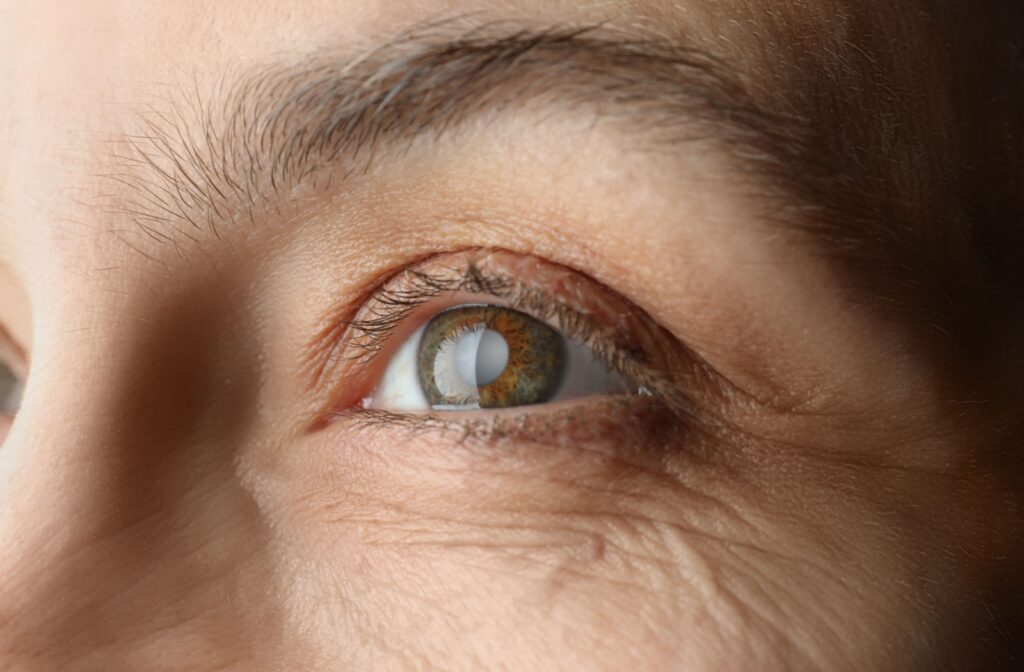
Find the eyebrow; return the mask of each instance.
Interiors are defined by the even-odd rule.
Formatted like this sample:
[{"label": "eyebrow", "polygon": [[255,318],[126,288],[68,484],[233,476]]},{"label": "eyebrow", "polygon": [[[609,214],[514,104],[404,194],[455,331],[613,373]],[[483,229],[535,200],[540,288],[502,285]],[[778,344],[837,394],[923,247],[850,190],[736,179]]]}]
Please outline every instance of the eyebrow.
[{"label": "eyebrow", "polygon": [[[936,252],[911,233],[913,224],[893,216],[897,206],[887,200],[897,176],[881,176],[893,183],[861,182],[844,170],[866,150],[849,131],[858,124],[873,128],[870,107],[853,105],[848,115],[816,109],[817,117],[800,116],[795,98],[806,100],[807,91],[787,91],[779,84],[768,99],[747,89],[754,76],[679,35],[671,38],[601,25],[535,28],[501,22],[467,27],[461,19],[417,26],[367,48],[322,49],[298,58],[241,74],[226,74],[209,101],[196,90],[170,97],[169,106],[140,114],[141,132],[126,136],[128,151],[115,155],[125,169],[109,177],[129,187],[132,194],[117,211],[153,240],[181,247],[184,238],[201,247],[203,239],[229,225],[257,226],[262,215],[279,209],[299,185],[331,183],[368,169],[382,153],[423,138],[440,138],[469,121],[537,102],[568,111],[584,110],[632,131],[639,148],[671,153],[690,143],[710,143],[736,172],[724,178],[748,181],[754,213],[784,232],[800,231],[861,302],[935,328],[956,318],[949,287],[963,286],[964,267],[931,263]],[[808,75],[806,85],[834,107],[844,84]],[[125,241],[144,255],[146,249]]]},{"label": "eyebrow", "polygon": [[[472,118],[537,101],[570,110],[587,109],[638,131],[637,143],[668,152],[684,143],[707,141],[737,158],[735,165],[765,181],[787,184],[807,170],[809,162],[799,159],[803,126],[799,119],[773,114],[754,103],[731,67],[705,50],[663,38],[636,35],[602,26],[510,30],[507,24],[492,24],[463,30],[453,21],[417,27],[362,52],[321,50],[298,61],[266,68],[219,87],[222,95],[211,105],[196,92],[180,93],[169,111],[151,110],[140,117],[143,131],[127,137],[129,151],[117,156],[128,170],[113,176],[135,192],[135,205],[122,211],[153,238],[171,238],[168,228],[194,238],[186,229],[214,228],[224,222],[271,206],[294,185],[317,175],[351,174],[368,168],[382,149],[425,137],[438,138]],[[184,232],[174,222],[188,223]]]}]

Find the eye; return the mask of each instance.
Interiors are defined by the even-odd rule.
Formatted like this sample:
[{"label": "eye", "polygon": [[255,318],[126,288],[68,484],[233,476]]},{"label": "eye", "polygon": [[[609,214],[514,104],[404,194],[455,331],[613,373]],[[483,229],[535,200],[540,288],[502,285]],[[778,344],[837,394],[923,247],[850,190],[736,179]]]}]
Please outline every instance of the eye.
[{"label": "eye", "polygon": [[18,346],[8,333],[4,325],[0,324],[0,445],[4,442],[16,416],[21,407],[28,370],[27,357],[23,348]]},{"label": "eye", "polygon": [[[517,436],[525,440],[553,429],[538,430],[529,423],[562,423],[559,436],[581,436],[582,424],[596,429],[599,420],[621,426],[643,424],[660,413],[690,417],[692,410],[682,386],[704,372],[680,342],[629,300],[580,271],[533,256],[500,250],[469,249],[429,257],[403,268],[370,289],[354,310],[339,316],[333,309],[308,345],[304,366],[311,388],[324,390],[323,411],[311,415],[310,432],[347,420],[386,425],[397,423],[426,430],[456,430],[478,439]],[[520,413],[497,411],[530,408]]]},{"label": "eye", "polygon": [[7,363],[6,357],[11,354],[5,344],[0,343],[0,444],[3,444],[12,425],[15,417],[21,405],[24,388],[24,377],[19,372],[19,367]]},{"label": "eye", "polygon": [[20,407],[24,386],[23,382],[8,365],[0,362],[0,415],[9,417],[13,417],[17,412]]},{"label": "eye", "polygon": [[449,411],[511,408],[586,397],[631,393],[630,386],[616,373],[610,370],[589,346],[567,337],[554,327],[521,311],[499,305],[465,304],[442,310],[406,340],[388,363],[377,390],[367,404],[369,408],[393,411]]}]

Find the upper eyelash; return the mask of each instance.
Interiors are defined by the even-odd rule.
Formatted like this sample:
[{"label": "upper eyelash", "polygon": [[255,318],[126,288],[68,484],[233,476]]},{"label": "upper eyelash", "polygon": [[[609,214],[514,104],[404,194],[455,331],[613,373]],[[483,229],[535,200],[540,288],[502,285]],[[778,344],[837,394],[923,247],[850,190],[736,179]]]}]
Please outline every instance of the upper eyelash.
[{"label": "upper eyelash", "polygon": [[341,351],[356,350],[346,358],[361,364],[369,363],[382,351],[396,330],[416,309],[440,295],[455,292],[490,295],[509,303],[510,307],[526,312],[542,320],[555,321],[565,335],[584,343],[606,367],[642,384],[640,373],[645,362],[644,351],[630,344],[612,329],[603,328],[581,309],[570,306],[509,276],[487,271],[470,261],[461,272],[456,268],[446,267],[447,273],[431,273],[415,270],[404,270],[405,286],[393,286],[400,283],[393,282],[378,291],[367,310],[371,315],[347,320],[345,334],[341,339]]},{"label": "upper eyelash", "polygon": [[452,275],[432,274],[421,271],[405,270],[404,276],[410,284],[406,287],[384,287],[372,298],[368,316],[355,318],[344,322],[346,332],[342,339],[345,345],[356,348],[362,352],[353,355],[353,359],[368,359],[380,351],[403,321],[420,306],[442,294],[459,291],[492,295],[506,300],[514,284],[508,278],[487,275],[473,264],[469,264],[460,277],[454,268]]},{"label": "upper eyelash", "polygon": [[[335,320],[320,331],[308,349],[305,363],[311,388],[319,384],[332,364],[345,360],[355,363],[368,363],[381,349],[401,323],[417,308],[432,298],[451,290],[453,278],[406,268],[382,285],[374,289],[364,305],[369,305],[367,316]],[[395,284],[403,277],[413,279],[412,288],[395,288]],[[357,352],[351,355],[338,355],[354,347]]]}]

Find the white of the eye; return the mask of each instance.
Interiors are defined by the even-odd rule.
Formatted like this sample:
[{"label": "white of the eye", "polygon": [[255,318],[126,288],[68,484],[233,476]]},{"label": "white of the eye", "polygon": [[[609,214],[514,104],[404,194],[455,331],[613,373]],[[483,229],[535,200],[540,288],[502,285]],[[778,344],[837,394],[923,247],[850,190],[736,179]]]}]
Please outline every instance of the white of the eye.
[{"label": "white of the eye", "polygon": [[479,328],[462,335],[455,346],[455,367],[460,377],[471,387],[478,387],[490,384],[502,374],[508,365],[509,357],[509,347],[503,336],[494,330]]},{"label": "white of the eye", "polygon": [[24,389],[24,385],[7,366],[0,364],[0,413],[11,415],[15,414],[20,407]]},{"label": "white of the eye", "polygon": [[418,381],[418,356],[420,345],[426,326],[424,325],[413,334],[396,352],[386,369],[381,381],[372,398],[364,400],[364,405],[369,408],[397,411],[427,411],[430,407],[427,398]]},{"label": "white of the eye", "polygon": [[564,379],[554,400],[571,399],[599,395],[627,394],[636,392],[621,377],[610,371],[590,347],[575,341],[569,341],[566,350],[566,370]]},{"label": "white of the eye", "polygon": [[[479,393],[479,386],[492,382],[507,368],[509,355],[507,341],[498,333],[480,328],[463,333],[457,341],[443,344],[434,361],[435,382],[444,394],[466,400],[456,405],[432,407],[439,411],[463,411],[480,408],[473,402]],[[433,410],[418,380],[419,351],[426,325],[415,332],[394,354],[373,397],[364,400],[365,407],[400,412],[424,412]],[[610,371],[590,347],[578,341],[567,340],[564,378],[552,402],[603,395],[646,393],[628,384],[622,377]]]}]

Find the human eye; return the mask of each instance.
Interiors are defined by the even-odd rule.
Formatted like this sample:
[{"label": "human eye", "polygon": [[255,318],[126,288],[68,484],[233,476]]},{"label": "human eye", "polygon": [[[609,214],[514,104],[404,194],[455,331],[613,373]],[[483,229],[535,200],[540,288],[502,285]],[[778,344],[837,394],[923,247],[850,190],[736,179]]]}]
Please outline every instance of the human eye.
[{"label": "human eye", "polygon": [[592,396],[639,393],[638,389],[606,364],[590,346],[565,334],[560,328],[510,306],[493,304],[462,304],[440,310],[402,344],[389,361],[377,389],[367,401],[368,408],[392,411],[452,411],[509,408],[559,402]]},{"label": "human eye", "polygon": [[5,439],[16,414],[20,408],[24,390],[25,372],[25,357],[20,351],[6,336],[0,327],[0,444]]},{"label": "human eye", "polygon": [[403,270],[374,290],[355,315],[327,333],[344,332],[326,358],[338,369],[332,378],[343,381],[347,392],[333,402],[332,413],[343,416],[362,413],[370,417],[436,426],[485,421],[489,432],[504,422],[523,431],[523,418],[572,417],[577,424],[590,415],[619,419],[670,415],[686,404],[675,374],[689,363],[686,351],[677,340],[626,299],[582,273],[532,257],[500,251],[473,250],[437,256]]},{"label": "human eye", "polygon": [[0,415],[12,418],[20,408],[24,387],[24,383],[20,375],[16,373],[12,366],[0,361]]}]

